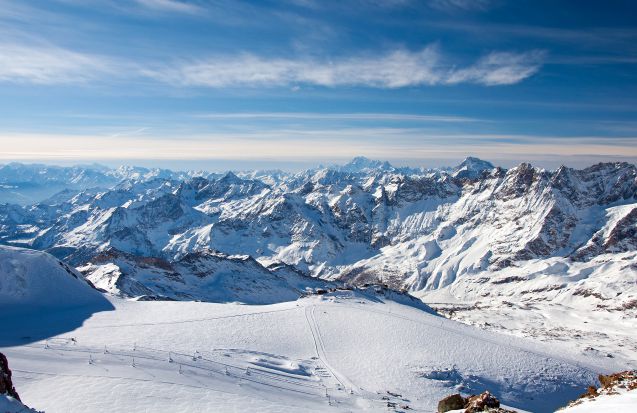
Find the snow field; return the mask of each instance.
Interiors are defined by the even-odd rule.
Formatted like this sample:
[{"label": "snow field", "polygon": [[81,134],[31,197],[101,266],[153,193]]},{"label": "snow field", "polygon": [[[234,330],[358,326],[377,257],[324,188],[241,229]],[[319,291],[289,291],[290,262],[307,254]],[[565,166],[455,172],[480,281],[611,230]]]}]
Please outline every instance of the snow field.
[{"label": "snow field", "polygon": [[577,395],[599,372],[612,370],[594,362],[524,340],[481,331],[369,293],[342,291],[324,296],[265,306],[184,302],[136,302],[113,298],[114,311],[95,313],[78,328],[48,339],[0,349],[9,357],[17,387],[26,405],[49,412],[152,411],[252,411],[275,412],[300,411],[402,411],[401,406],[408,406],[415,411],[434,412],[439,399],[453,392],[471,393],[489,389],[506,404],[539,412],[552,411]]}]

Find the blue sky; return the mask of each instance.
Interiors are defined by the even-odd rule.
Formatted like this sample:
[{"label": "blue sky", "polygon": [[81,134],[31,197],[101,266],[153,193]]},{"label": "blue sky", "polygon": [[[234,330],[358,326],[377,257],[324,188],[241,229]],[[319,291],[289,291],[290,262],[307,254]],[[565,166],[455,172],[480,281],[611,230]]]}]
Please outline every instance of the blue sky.
[{"label": "blue sky", "polygon": [[13,160],[58,163],[84,163],[93,161],[176,167],[272,167],[294,168],[346,160],[356,155],[385,159],[401,165],[434,166],[454,163],[471,154],[507,166],[526,160],[547,168],[563,164],[581,166],[604,160],[637,161],[637,4],[631,1],[379,0],[291,0],[242,2],[237,0],[60,0],[38,1],[0,0],[0,163]]}]

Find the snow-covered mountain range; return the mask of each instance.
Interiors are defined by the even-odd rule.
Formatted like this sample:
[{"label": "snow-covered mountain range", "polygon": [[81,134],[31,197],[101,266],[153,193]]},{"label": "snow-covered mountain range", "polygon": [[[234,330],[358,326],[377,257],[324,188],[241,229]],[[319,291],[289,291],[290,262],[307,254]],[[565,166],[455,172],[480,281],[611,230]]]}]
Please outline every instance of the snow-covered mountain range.
[{"label": "snow-covered mountain range", "polygon": [[[258,171],[217,174],[129,168],[114,169],[87,167],[63,168],[12,164],[0,168],[0,180],[6,186],[19,186],[16,180],[35,183],[44,175],[65,187],[64,191],[32,205],[5,204],[0,206],[0,242],[47,251],[81,268],[99,287],[128,296],[145,295],[176,299],[180,295],[193,298],[204,280],[192,276],[199,264],[221,274],[229,267],[234,274],[259,274],[287,285],[291,295],[297,286],[290,275],[359,284],[380,281],[397,289],[404,289],[438,306],[440,311],[463,321],[550,339],[561,325],[543,322],[552,311],[598,314],[602,323],[609,316],[629,325],[637,314],[637,166],[626,163],[602,163],[580,170],[564,167],[551,171],[524,163],[508,170],[471,157],[454,168],[432,169],[398,168],[386,162],[357,158],[345,165],[312,169],[297,173]],[[614,343],[610,349],[637,360],[637,348],[614,336],[597,340]],[[518,312],[540,316],[537,329],[518,325]],[[579,324],[567,334],[589,334],[588,330]],[[286,268],[285,278],[271,268]],[[247,279],[239,277],[227,282],[246,283]],[[494,317],[488,324],[485,313]]]},{"label": "snow-covered mountain range", "polygon": [[81,166],[64,167],[39,164],[21,164],[16,162],[0,166],[0,203],[13,203],[23,205],[33,204],[60,192],[62,196],[69,190],[81,190],[89,188],[109,188],[123,180],[147,180],[155,178],[176,179],[185,179],[191,176],[198,176],[204,174],[208,176],[214,176],[214,174],[198,171],[191,171],[183,173],[177,173],[166,169],[123,166],[115,169],[96,164]]}]

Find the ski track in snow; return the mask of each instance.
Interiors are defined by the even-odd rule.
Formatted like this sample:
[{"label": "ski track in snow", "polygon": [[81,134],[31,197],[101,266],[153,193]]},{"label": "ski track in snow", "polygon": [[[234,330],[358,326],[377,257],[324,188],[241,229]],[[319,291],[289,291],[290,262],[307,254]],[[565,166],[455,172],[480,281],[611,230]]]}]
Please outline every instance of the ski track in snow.
[{"label": "ski track in snow", "polygon": [[304,312],[311,332],[315,347],[317,356],[329,371],[345,390],[349,389],[353,392],[359,391],[359,388],[355,385],[342,374],[337,371],[328,361],[327,353],[321,334],[320,329],[315,317],[315,313],[316,305],[305,307]]}]

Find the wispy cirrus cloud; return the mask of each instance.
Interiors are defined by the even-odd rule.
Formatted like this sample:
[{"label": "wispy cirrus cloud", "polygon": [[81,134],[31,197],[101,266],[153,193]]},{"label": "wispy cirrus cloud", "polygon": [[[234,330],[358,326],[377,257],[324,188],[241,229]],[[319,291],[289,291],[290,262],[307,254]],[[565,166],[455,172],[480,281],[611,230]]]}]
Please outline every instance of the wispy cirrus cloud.
[{"label": "wispy cirrus cloud", "polygon": [[502,38],[514,38],[519,41],[530,39],[555,45],[556,44],[571,46],[575,44],[579,48],[597,50],[602,53],[609,53],[613,51],[620,52],[621,55],[626,56],[629,50],[633,50],[637,40],[637,30],[633,27],[603,27],[574,28],[501,23],[490,22],[489,24],[459,21],[435,21],[429,23],[431,27],[448,30],[463,32],[471,36],[475,36],[492,41]]},{"label": "wispy cirrus cloud", "polygon": [[475,64],[460,69],[448,61],[437,46],[431,45],[419,51],[397,50],[385,54],[352,56],[332,60],[303,57],[287,58],[260,56],[249,53],[211,57],[203,60],[176,61],[162,64],[152,60],[142,61],[82,53],[41,42],[19,43],[0,43],[0,82],[28,83],[37,84],[106,83],[115,79],[119,81],[151,80],[175,87],[231,88],[236,87],[267,88],[304,86],[337,87],[361,87],[386,89],[470,83],[488,86],[509,85],[520,82],[536,73],[542,65],[544,54],[541,50],[522,53],[494,52],[479,59]]},{"label": "wispy cirrus cloud", "polygon": [[209,59],[144,70],[145,75],[167,83],[185,86],[199,86],[215,88],[248,86],[253,87],[265,87],[290,86],[302,84],[329,87],[346,86],[382,88],[388,89],[407,87],[468,83],[490,86],[515,84],[535,74],[541,68],[544,52],[534,51],[522,53],[494,52],[480,59],[473,65],[459,69],[445,62],[437,47],[429,46],[417,52],[401,50],[378,56],[358,56],[334,60],[270,58],[249,54],[233,56],[220,56]]},{"label": "wispy cirrus cloud", "polygon": [[195,14],[200,12],[204,10],[202,7],[196,4],[182,1],[174,0],[135,0],[135,2],[141,6],[157,11],[172,12],[184,13],[191,14]]},{"label": "wispy cirrus cloud", "polygon": [[20,83],[45,84],[45,85],[58,84],[80,83],[97,80],[106,75],[112,75],[115,69],[109,59],[76,52],[70,50],[49,45],[27,45],[15,43],[0,43],[0,81]]},{"label": "wispy cirrus cloud", "polygon": [[263,57],[246,53],[234,56],[220,56],[201,61],[191,62],[145,71],[146,75],[168,83],[189,86],[201,86],[217,88],[239,86],[285,86],[297,84],[304,84],[333,87],[338,86],[362,86],[386,88],[396,88],[414,85],[432,85],[440,82],[440,74],[436,69],[439,59],[439,54],[435,47],[428,47],[418,52],[398,51],[376,57],[352,57],[334,61],[302,58],[296,59]]},{"label": "wispy cirrus cloud", "polygon": [[545,58],[546,52],[536,50],[523,53],[493,52],[482,58],[475,64],[466,68],[453,71],[446,80],[448,84],[467,83],[478,83],[490,86],[515,84],[535,74],[540,68]]},{"label": "wispy cirrus cloud", "polygon": [[379,121],[424,122],[464,123],[465,122],[483,122],[484,120],[469,117],[438,115],[428,115],[393,113],[330,113],[308,112],[240,112],[236,113],[216,113],[198,114],[194,117],[205,119],[217,120],[245,119],[250,120],[332,120],[355,121]]}]

